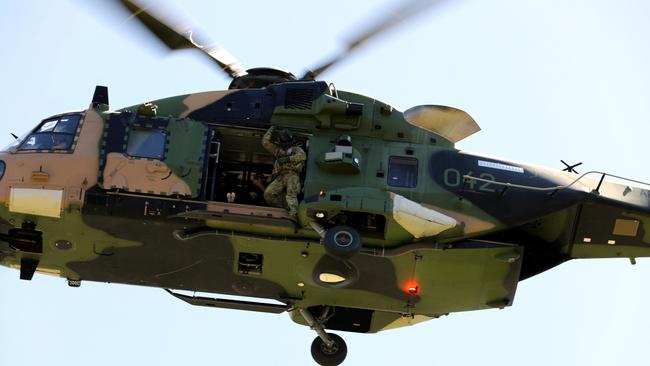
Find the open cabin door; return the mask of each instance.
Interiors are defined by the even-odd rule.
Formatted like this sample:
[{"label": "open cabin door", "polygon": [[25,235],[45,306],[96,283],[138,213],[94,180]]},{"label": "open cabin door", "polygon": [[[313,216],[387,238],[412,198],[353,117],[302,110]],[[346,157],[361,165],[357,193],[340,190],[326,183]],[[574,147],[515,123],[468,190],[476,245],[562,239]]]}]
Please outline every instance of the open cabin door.
[{"label": "open cabin door", "polygon": [[262,147],[261,140],[265,130],[256,128],[225,126],[210,126],[208,132],[208,150],[202,194],[207,201],[211,201],[261,206],[266,206],[263,196],[264,187],[268,184],[271,175],[274,157]]},{"label": "open cabin door", "polygon": [[187,119],[142,116],[127,112],[113,115],[108,121],[101,147],[100,184],[103,189],[117,189],[130,192],[169,196],[199,197],[201,191],[201,183],[203,179],[204,161],[208,128],[202,123]]},{"label": "open cabin door", "polygon": [[[205,211],[197,211],[183,214],[182,217],[206,220],[207,227],[246,231],[250,233],[274,233],[284,235],[295,232],[295,227],[284,208],[269,207],[264,198],[265,187],[271,182],[274,158],[261,144],[265,129],[235,126],[211,125],[208,129],[205,175],[202,188],[202,198],[208,202]],[[306,144],[306,139],[300,139],[301,144]]]}]

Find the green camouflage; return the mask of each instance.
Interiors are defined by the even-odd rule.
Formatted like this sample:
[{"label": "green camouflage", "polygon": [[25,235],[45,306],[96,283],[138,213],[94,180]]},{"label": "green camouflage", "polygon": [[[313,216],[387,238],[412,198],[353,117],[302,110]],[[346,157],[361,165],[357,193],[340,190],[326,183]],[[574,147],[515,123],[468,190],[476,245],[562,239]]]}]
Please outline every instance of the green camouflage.
[{"label": "green camouflage", "polygon": [[301,189],[300,177],[299,176],[303,169],[306,158],[305,152],[298,146],[292,146],[287,149],[283,149],[277,144],[272,141],[274,128],[272,126],[264,135],[262,141],[264,148],[274,156],[275,160],[272,173],[273,180],[266,189],[264,193],[264,198],[268,204],[274,207],[283,207],[289,210],[289,216],[297,220],[298,208],[299,203],[297,197]]},{"label": "green camouflage", "polygon": [[[65,154],[49,149],[0,151],[7,170],[0,181],[2,230],[0,264],[21,270],[21,276],[30,277],[30,269],[70,280],[108,282],[273,299],[286,304],[294,321],[307,324],[299,309],[307,309],[317,316],[328,305],[337,315],[323,325],[328,329],[368,333],[410,325],[453,312],[506,307],[512,304],[519,281],[549,269],[571,258],[650,257],[650,195],[646,189],[600,181],[600,176],[579,177],[569,173],[456,151],[453,141],[406,119],[404,114],[377,100],[340,90],[334,95],[320,82],[282,83],[263,89],[208,92],[152,101],[157,115],[137,115],[138,105],[113,112],[99,105],[82,112],[74,143]],[[326,230],[337,225],[349,225],[361,233],[362,250],[343,261],[326,253],[318,226]],[[271,207],[226,202],[225,193],[234,192],[238,198],[248,193],[249,174],[257,172],[268,175],[279,174],[264,195]],[[269,103],[267,89],[281,96],[298,87],[314,89],[314,99],[294,109],[291,101],[277,104],[266,114],[226,107]],[[148,131],[161,139],[162,158],[130,156],[134,131]],[[270,125],[290,129],[309,150],[309,154],[296,145],[288,153],[275,147],[267,151]],[[444,122],[450,110],[427,106],[424,110]],[[33,248],[19,240],[41,235],[43,248]],[[330,284],[322,279],[333,274],[346,280],[341,284]],[[350,103],[362,105],[360,113],[348,113]],[[341,136],[348,136],[350,145],[340,145]],[[289,156],[287,164],[277,164],[280,156]],[[305,170],[302,193],[298,173]],[[197,299],[194,303],[205,304],[215,300]]]},{"label": "green camouflage", "polygon": [[266,189],[264,193],[264,198],[268,204],[274,207],[281,207],[285,208],[289,211],[289,215],[293,218],[297,218],[298,210],[298,196],[301,187],[299,175],[289,172],[285,172],[275,178],[272,182]]},{"label": "green camouflage", "polygon": [[[456,108],[424,104],[401,112],[385,103],[363,95],[340,90],[314,78],[370,38],[398,22],[390,18],[351,42],[343,53],[299,78],[280,70],[261,68],[245,70],[227,51],[198,44],[201,35],[177,29],[129,0],[117,1],[171,50],[196,49],[233,78],[230,89],[174,96],[111,111],[107,88],[97,87],[89,109],[46,118],[24,138],[0,153],[0,265],[18,269],[20,278],[29,281],[35,272],[62,277],[72,286],[88,281],[158,287],[193,305],[288,314],[296,322],[320,332],[313,349],[333,352],[332,339],[323,329],[369,333],[411,325],[455,312],[512,306],[518,283],[574,258],[650,258],[650,192],[643,183],[624,179],[622,184],[611,183],[607,173],[576,174],[464,152],[454,144],[481,129],[468,114]],[[274,142],[274,130],[290,130],[297,143],[286,150]],[[218,294],[275,300],[276,304],[215,298]],[[181,295],[173,290],[208,293],[204,296]],[[266,177],[273,181],[263,190]],[[323,364],[340,364],[341,358]]]},{"label": "green camouflage", "polygon": [[292,146],[287,149],[283,149],[277,144],[272,141],[274,128],[273,126],[264,134],[262,141],[264,148],[274,156],[275,160],[272,172],[273,176],[279,176],[285,174],[299,174],[302,172],[306,159],[306,155],[303,149],[298,146]]}]

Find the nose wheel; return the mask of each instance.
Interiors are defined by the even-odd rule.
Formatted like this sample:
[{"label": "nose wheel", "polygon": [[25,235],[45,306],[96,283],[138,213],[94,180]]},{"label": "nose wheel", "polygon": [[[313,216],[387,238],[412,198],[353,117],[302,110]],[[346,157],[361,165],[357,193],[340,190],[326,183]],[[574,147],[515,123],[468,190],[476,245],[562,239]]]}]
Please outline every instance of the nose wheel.
[{"label": "nose wheel", "polygon": [[324,320],[327,316],[328,312],[326,308],[322,317],[315,318],[309,310],[305,309],[299,309],[300,313],[308,324],[318,335],[311,344],[311,353],[313,358],[319,365],[326,366],[336,366],[341,364],[345,359],[347,355],[347,347],[345,341],[339,336],[335,334],[326,333],[323,326]]}]

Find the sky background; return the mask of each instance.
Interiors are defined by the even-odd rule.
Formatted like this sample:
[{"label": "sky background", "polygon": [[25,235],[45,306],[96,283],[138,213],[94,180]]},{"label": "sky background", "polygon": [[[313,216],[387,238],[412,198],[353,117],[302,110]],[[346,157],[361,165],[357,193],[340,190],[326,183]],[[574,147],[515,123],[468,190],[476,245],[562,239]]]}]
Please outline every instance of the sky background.
[{"label": "sky background", "polygon": [[[457,144],[460,149],[562,169],[561,160],[584,163],[578,171],[601,170],[650,183],[650,167],[646,160],[650,131],[650,2],[585,0],[493,1],[466,0],[449,2],[425,12],[408,24],[371,43],[322,77],[342,90],[351,90],[387,102],[402,110],[418,104],[443,104],[463,109],[475,118],[484,130]],[[0,365],[159,365],[306,365],[312,363],[309,348],[315,333],[291,322],[288,316],[192,307],[158,289],[84,282],[80,288],[68,288],[64,279],[37,275],[32,282],[18,280],[18,271],[0,267]],[[623,259],[572,261],[521,283],[512,308],[459,313],[411,327],[369,335],[338,332],[346,339],[349,350],[346,365],[434,364],[439,365],[647,365],[650,298],[650,260],[639,259],[636,267]],[[21,2],[0,0],[0,33],[3,37],[0,65],[0,144],[12,142],[11,133],[21,135],[47,116],[65,111],[86,109],[96,84],[107,85],[113,109],[177,94],[228,88],[228,79],[191,51],[167,55],[136,27],[94,2],[35,0]],[[248,1],[226,2],[185,0],[169,6],[202,26],[207,34],[237,57],[246,67],[273,66],[299,74],[335,52],[365,21],[393,8],[396,1]]]}]

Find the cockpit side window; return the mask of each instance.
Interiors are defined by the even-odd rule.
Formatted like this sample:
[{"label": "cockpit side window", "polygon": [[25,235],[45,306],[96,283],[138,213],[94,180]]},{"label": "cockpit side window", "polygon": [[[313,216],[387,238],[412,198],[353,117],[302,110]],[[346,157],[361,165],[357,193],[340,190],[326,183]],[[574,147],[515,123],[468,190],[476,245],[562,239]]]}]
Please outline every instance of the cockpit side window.
[{"label": "cockpit side window", "polygon": [[82,115],[74,114],[76,115],[67,115],[50,118],[45,120],[30,134],[21,141],[18,151],[42,150],[49,151],[61,151],[66,152],[72,149],[76,133]]},{"label": "cockpit side window", "polygon": [[133,157],[148,158],[160,160],[164,160],[164,156],[167,136],[164,130],[154,128],[138,127],[140,126],[132,128],[129,134],[126,152],[128,155]]}]

